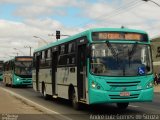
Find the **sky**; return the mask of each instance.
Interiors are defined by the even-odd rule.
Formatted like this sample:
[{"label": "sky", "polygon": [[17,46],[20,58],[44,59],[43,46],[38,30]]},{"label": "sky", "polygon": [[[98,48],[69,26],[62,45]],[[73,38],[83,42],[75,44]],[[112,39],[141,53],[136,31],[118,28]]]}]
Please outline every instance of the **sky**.
[{"label": "sky", "polygon": [[29,47],[31,47],[32,53],[36,48],[40,46],[51,42],[56,41],[55,36],[56,30],[60,30],[61,34],[68,35],[73,35],[91,28],[108,27],[119,27],[123,26],[128,28],[144,30],[148,33],[151,39],[160,36],[160,6],[159,6],[152,2],[155,2],[160,5],[160,0],[151,0],[147,2],[140,0],[0,0],[0,59],[5,60],[11,57],[18,55],[29,55],[30,51]]}]

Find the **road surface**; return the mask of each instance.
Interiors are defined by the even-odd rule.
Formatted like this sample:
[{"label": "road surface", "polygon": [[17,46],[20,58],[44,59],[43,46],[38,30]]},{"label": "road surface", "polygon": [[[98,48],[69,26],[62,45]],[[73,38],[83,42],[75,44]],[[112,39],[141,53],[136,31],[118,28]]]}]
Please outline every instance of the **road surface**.
[{"label": "road surface", "polygon": [[[13,93],[17,94],[27,100],[31,101],[32,106],[39,106],[36,108],[41,110],[39,111],[44,111],[40,114],[44,114],[55,117],[57,119],[84,120],[99,119],[111,119],[116,116],[117,119],[121,119],[121,117],[125,117],[125,119],[131,119],[137,117],[141,120],[142,116],[146,118],[147,119],[150,117],[156,117],[156,119],[160,119],[160,117],[158,116],[154,116],[151,114],[155,114],[158,115],[160,112],[160,94],[159,92],[155,92],[154,98],[153,102],[139,103],[131,103],[128,108],[127,110],[118,110],[115,104],[95,105],[90,106],[84,105],[82,109],[83,110],[78,111],[74,110],[71,106],[70,102],[67,100],[60,99],[56,100],[50,99],[52,100],[44,100],[41,94],[38,93],[33,90],[32,87],[23,88],[19,87],[20,88],[15,88],[5,87],[5,86],[1,84],[0,87],[8,91],[12,91]],[[131,115],[130,118],[126,118],[126,115]],[[33,113],[33,116],[37,116],[37,115]],[[147,115],[149,116],[144,116]]]}]

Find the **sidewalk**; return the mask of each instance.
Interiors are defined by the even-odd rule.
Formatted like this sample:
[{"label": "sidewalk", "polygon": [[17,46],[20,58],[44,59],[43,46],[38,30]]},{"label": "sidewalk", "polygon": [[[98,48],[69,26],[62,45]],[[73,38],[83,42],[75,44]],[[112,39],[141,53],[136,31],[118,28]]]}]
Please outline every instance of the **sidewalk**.
[{"label": "sidewalk", "polygon": [[15,96],[7,92],[2,88],[0,86],[0,120],[56,120],[55,117],[52,117],[46,114],[42,111],[31,105]]},{"label": "sidewalk", "polygon": [[25,99],[17,95],[12,93],[13,92],[7,92],[6,88],[0,87],[0,120],[62,120],[66,119],[67,120],[73,120],[69,118],[56,112],[46,108],[37,104],[37,105],[33,102]]},{"label": "sidewalk", "polygon": [[154,87],[154,92],[160,92],[160,84],[155,86]]},{"label": "sidewalk", "polygon": [[17,98],[9,93],[8,93],[5,91],[0,87],[0,114],[42,114],[42,111],[41,111],[37,109],[33,106],[32,106]]}]

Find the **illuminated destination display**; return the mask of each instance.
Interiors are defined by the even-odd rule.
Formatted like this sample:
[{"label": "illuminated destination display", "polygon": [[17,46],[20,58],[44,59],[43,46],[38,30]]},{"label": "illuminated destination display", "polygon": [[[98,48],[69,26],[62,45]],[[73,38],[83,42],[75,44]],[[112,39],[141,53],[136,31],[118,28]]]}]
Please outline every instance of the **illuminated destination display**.
[{"label": "illuminated destination display", "polygon": [[145,37],[146,35],[145,34],[135,33],[128,33],[124,32],[126,33],[119,32],[121,33],[115,32],[96,32],[92,34],[92,37],[94,41],[101,40],[127,40],[142,41],[146,41],[148,40],[144,38],[147,38]]},{"label": "illuminated destination display", "polygon": [[32,58],[16,58],[16,61],[32,61],[34,59]]}]

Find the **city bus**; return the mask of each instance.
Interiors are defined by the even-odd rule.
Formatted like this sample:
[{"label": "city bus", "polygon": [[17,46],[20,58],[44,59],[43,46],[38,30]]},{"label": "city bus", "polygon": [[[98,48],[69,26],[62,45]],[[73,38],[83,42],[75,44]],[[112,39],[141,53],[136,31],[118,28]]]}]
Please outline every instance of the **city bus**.
[{"label": "city bus", "polygon": [[32,85],[32,69],[33,57],[29,56],[15,56],[15,57],[9,60],[6,60],[4,63],[3,81],[3,82],[6,86],[10,86],[14,87],[19,86],[23,86]]},{"label": "city bus", "polygon": [[3,61],[0,61],[0,81],[4,80],[3,79]]},{"label": "city bus", "polygon": [[57,41],[41,47],[35,50],[33,60],[33,68],[32,72],[33,86],[34,90],[39,91],[43,96],[46,99],[51,96],[54,98],[61,98],[70,100],[72,104],[73,108],[78,109],[81,107],[81,103],[90,105],[95,104],[115,103],[119,109],[126,109],[130,102],[151,102],[153,98],[153,69],[151,53],[150,42],[146,31],[123,28],[94,28],[66,38]]}]

